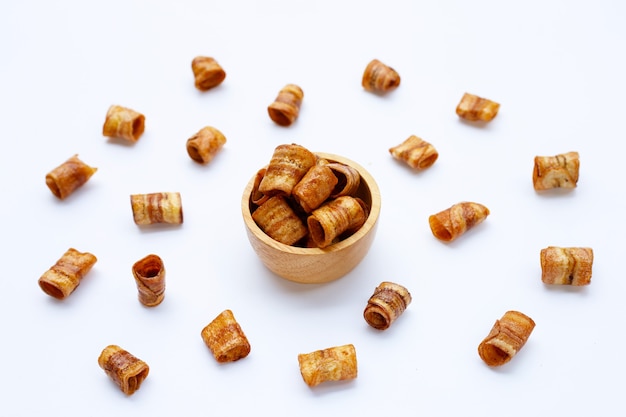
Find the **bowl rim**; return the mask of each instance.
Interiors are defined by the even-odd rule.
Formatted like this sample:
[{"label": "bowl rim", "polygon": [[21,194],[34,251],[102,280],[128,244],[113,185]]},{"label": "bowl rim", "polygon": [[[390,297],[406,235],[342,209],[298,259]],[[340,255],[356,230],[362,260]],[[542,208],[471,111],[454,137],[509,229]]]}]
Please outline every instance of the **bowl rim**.
[{"label": "bowl rim", "polygon": [[311,256],[326,254],[327,253],[340,251],[351,246],[371,231],[376,225],[381,209],[381,201],[380,190],[376,182],[369,172],[362,166],[352,160],[339,155],[322,152],[313,152],[319,157],[330,161],[342,163],[357,169],[363,181],[367,184],[371,198],[369,214],[365,222],[357,231],[347,238],[341,241],[324,248],[305,248],[292,246],[276,241],[263,232],[253,219],[250,210],[250,198],[256,177],[256,172],[252,177],[245,187],[242,197],[241,206],[244,222],[251,233],[266,245],[276,250],[296,255]]}]

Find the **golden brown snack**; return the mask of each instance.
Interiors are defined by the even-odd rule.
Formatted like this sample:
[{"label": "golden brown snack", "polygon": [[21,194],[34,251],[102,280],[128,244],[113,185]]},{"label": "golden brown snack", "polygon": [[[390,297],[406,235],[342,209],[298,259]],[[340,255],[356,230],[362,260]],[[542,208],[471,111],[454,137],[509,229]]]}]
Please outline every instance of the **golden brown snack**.
[{"label": "golden brown snack", "polygon": [[130,196],[131,205],[134,222],[138,225],[147,225],[160,223],[175,224],[183,224],[183,214],[181,197],[178,192],[163,192],[161,193],[135,194]]},{"label": "golden brown snack", "polygon": [[191,159],[202,164],[207,164],[212,160],[227,141],[224,135],[217,129],[209,126],[208,126],[203,128],[193,136],[187,140],[186,145],[187,152]]},{"label": "golden brown snack", "polygon": [[363,74],[362,83],[363,88],[368,91],[378,93],[386,93],[395,89],[400,85],[401,78],[397,72],[392,68],[382,63],[382,62],[374,58],[367,66]]},{"label": "golden brown snack", "polygon": [[433,165],[438,158],[439,154],[433,145],[414,135],[412,135],[402,143],[389,149],[390,154],[396,159],[405,162],[410,167],[417,170],[423,170]]},{"label": "golden brown snack", "polygon": [[255,222],[263,232],[276,241],[289,245],[293,245],[302,239],[308,234],[308,230],[300,218],[290,206],[285,197],[279,195],[270,198],[260,206],[252,213],[252,217]]},{"label": "golden brown snack", "polygon": [[197,56],[192,61],[192,70],[194,75],[196,88],[201,91],[206,91],[219,85],[224,81],[226,74],[222,67],[217,62],[213,57]]},{"label": "golden brown snack", "polygon": [[320,206],[323,202],[327,200],[330,196],[338,182],[338,180],[333,171],[327,164],[316,164],[308,170],[304,176],[294,187],[292,191],[292,195],[294,199],[302,208],[307,214]]},{"label": "golden brown snack", "polygon": [[540,255],[540,260],[542,271],[542,281],[546,284],[582,286],[590,284],[592,276],[592,268],[594,256],[592,248],[582,247],[560,247],[550,246],[541,250]]},{"label": "golden brown snack", "polygon": [[469,93],[465,93],[462,98],[457,107],[456,112],[458,116],[466,120],[473,121],[479,121],[488,122],[495,118],[500,108],[500,104],[491,100],[480,97]]},{"label": "golden brown snack", "polygon": [[142,114],[131,109],[117,105],[112,105],[108,109],[103,127],[103,136],[124,139],[131,142],[136,142],[141,136],[145,129],[145,116]]},{"label": "golden brown snack", "polygon": [[544,190],[556,188],[576,188],[579,177],[579,156],[578,152],[569,152],[553,156],[537,156],[534,158],[533,183],[535,190]]},{"label": "golden brown snack", "polygon": [[281,126],[289,126],[298,118],[304,94],[302,89],[298,86],[294,84],[288,84],[280,90],[280,91],[274,102],[268,106],[268,113],[271,119],[277,124]]},{"label": "golden brown snack", "polygon": [[379,330],[385,330],[404,312],[412,300],[411,293],[404,287],[396,283],[384,281],[378,285],[369,300],[363,314],[366,321],[369,325]]},{"label": "golden brown snack", "polygon": [[317,156],[302,146],[295,144],[284,144],[276,147],[274,151],[264,176],[259,186],[258,191],[264,194],[271,196],[279,194],[283,195],[290,196],[294,187],[308,171],[312,167],[316,164]]},{"label": "golden brown snack", "polygon": [[120,347],[116,345],[108,345],[101,353],[98,359],[98,364],[105,372],[126,395],[131,395],[135,393],[149,374],[149,366],[144,362]]},{"label": "golden brown snack", "polygon": [[201,336],[205,344],[211,351],[218,362],[223,363],[236,361],[245,357],[249,354],[251,347],[249,342],[239,324],[236,320],[231,310],[226,309],[221,313],[201,331]]},{"label": "golden brown snack", "polygon": [[38,282],[41,289],[47,294],[57,299],[62,300],[69,296],[79,285],[84,276],[88,273],[96,262],[97,258],[92,254],[87,252],[82,253],[73,248],[69,248],[55,264],[39,278]]},{"label": "golden brown snack", "polygon": [[341,163],[333,162],[329,162],[327,165],[333,172],[338,181],[330,197],[335,198],[346,195],[350,196],[354,196],[360,186],[361,177],[358,171],[352,167]]},{"label": "golden brown snack", "polygon": [[347,345],[332,347],[305,354],[298,354],[298,360],[301,374],[304,381],[309,387],[313,387],[328,381],[334,381],[351,380],[357,378],[357,362],[356,351],[352,343]]},{"label": "golden brown snack", "polygon": [[500,366],[510,361],[522,348],[528,339],[535,326],[535,322],[531,318],[520,312],[516,311],[507,311],[500,320],[497,320],[486,338],[479,344],[478,351],[480,358],[490,367]]},{"label": "golden brown snack", "polygon": [[259,186],[266,172],[266,168],[261,168],[256,174],[252,192],[251,193],[250,202],[256,206],[259,206],[269,199],[269,196],[264,194],[259,191]]},{"label": "golden brown snack", "polygon": [[79,159],[77,155],[74,155],[46,175],[46,184],[52,193],[59,199],[64,199],[74,192],[78,188],[85,184],[98,169],[89,166]]},{"label": "golden brown snack", "polygon": [[135,263],[132,267],[132,271],[138,290],[138,299],[144,305],[150,307],[157,306],[163,301],[165,293],[165,281],[166,271],[162,260],[158,255],[150,254]]},{"label": "golden brown snack", "polygon": [[473,227],[483,222],[490,213],[488,208],[478,203],[470,202],[462,202],[452,206],[449,208],[429,217],[429,225],[434,236],[441,241],[450,242],[457,238]]},{"label": "golden brown snack", "polygon": [[345,232],[352,233],[357,230],[367,221],[368,211],[367,207],[361,199],[348,196],[343,196],[330,201],[312,212],[307,219],[307,223],[310,235],[319,248],[324,248],[330,245]]}]

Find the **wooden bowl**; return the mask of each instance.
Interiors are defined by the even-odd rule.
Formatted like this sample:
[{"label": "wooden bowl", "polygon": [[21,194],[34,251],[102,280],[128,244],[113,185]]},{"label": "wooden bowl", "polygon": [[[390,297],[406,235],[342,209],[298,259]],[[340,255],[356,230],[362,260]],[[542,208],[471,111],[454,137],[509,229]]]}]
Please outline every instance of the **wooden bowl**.
[{"label": "wooden bowl", "polygon": [[256,175],[250,180],[244,191],[241,203],[243,217],[249,241],[252,247],[264,265],[279,276],[288,280],[301,283],[326,283],[342,277],[358,265],[368,252],[374,239],[381,206],[380,191],[373,177],[362,167],[349,159],[335,155],[323,153],[316,153],[318,157],[352,166],[359,171],[361,178],[360,185],[356,195],[364,201],[370,208],[369,216],[363,226],[356,232],[347,238],[323,249],[317,248],[303,248],[286,245],[274,240],[265,234],[257,225],[251,215],[251,207],[250,198],[254,185]]}]

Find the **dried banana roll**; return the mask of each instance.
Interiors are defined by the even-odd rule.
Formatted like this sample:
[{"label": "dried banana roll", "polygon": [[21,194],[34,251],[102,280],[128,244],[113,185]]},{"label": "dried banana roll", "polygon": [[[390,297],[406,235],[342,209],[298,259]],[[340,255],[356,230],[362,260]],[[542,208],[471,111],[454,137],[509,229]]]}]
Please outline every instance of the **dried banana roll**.
[{"label": "dried banana roll", "polygon": [[374,59],[367,65],[362,78],[362,85],[365,90],[376,93],[386,93],[395,89],[400,85],[401,79],[397,71],[378,60]]},{"label": "dried banana roll", "polygon": [[527,341],[535,326],[535,322],[531,318],[520,312],[516,311],[507,311],[500,320],[497,320],[486,338],[479,344],[478,351],[480,358],[489,366],[500,366],[508,362],[520,351]]},{"label": "dried banana roll", "polygon": [[225,136],[218,129],[208,126],[203,128],[193,136],[186,141],[186,149],[191,159],[201,164],[208,164],[217,154],[227,141]]},{"label": "dried banana roll", "polygon": [[302,146],[295,144],[284,144],[276,147],[271,158],[265,174],[259,185],[258,191],[263,194],[271,196],[279,194],[287,196],[291,196],[293,188],[316,163],[317,156]]},{"label": "dried banana roll", "polygon": [[213,57],[197,56],[192,61],[191,67],[194,75],[195,85],[196,88],[201,91],[206,91],[219,85],[224,81],[226,74],[224,70]]},{"label": "dried banana roll", "polygon": [[348,196],[343,196],[330,201],[314,211],[307,219],[307,223],[310,235],[313,240],[319,248],[324,248],[330,245],[345,232],[349,233],[353,233],[361,227],[365,222],[369,214],[369,209],[361,199]]},{"label": "dried banana roll", "polygon": [[138,290],[138,299],[144,305],[150,307],[158,305],[163,301],[165,293],[165,279],[166,271],[162,260],[158,255],[150,254],[135,263],[132,267],[132,271]]},{"label": "dried banana roll", "polygon": [[379,330],[385,330],[404,312],[412,300],[411,294],[406,288],[398,284],[391,282],[382,282],[376,288],[373,294],[369,299],[363,314],[366,321],[369,325]]},{"label": "dried banana roll", "polygon": [[183,224],[183,214],[181,197],[178,192],[163,192],[161,193],[137,194],[130,195],[130,199],[134,222],[138,225],[148,225],[161,223],[172,224]]},{"label": "dried banana roll", "polygon": [[60,300],[64,299],[70,295],[79,285],[84,276],[89,272],[97,260],[96,256],[87,252],[80,252],[73,248],[69,248],[55,264],[39,278],[38,283],[41,289],[50,296]]},{"label": "dried banana roll", "polygon": [[271,103],[268,107],[268,113],[270,118],[277,124],[283,126],[289,126],[296,120],[299,114],[304,94],[302,89],[298,86],[294,84],[288,84],[280,90],[274,102]]},{"label": "dried banana roll", "polygon": [[296,201],[306,213],[309,213],[323,204],[330,196],[338,182],[338,180],[333,171],[326,163],[318,163],[309,169],[302,179],[296,184],[292,191],[292,195]]},{"label": "dried banana roll", "polygon": [[52,193],[59,199],[64,199],[73,193],[77,189],[85,184],[98,169],[85,164],[76,154],[57,167],[48,173],[45,178],[46,184]]},{"label": "dried banana roll", "polygon": [[126,395],[131,395],[138,390],[143,382],[149,374],[149,367],[146,363],[120,347],[116,345],[108,345],[101,353],[98,359],[98,364],[105,372]]},{"label": "dried banana roll", "polygon": [[465,93],[456,108],[456,114],[463,119],[471,121],[479,121],[488,122],[495,118],[500,108],[500,104],[491,100],[480,97],[469,93]]},{"label": "dried banana roll", "polygon": [[252,217],[255,222],[264,233],[273,239],[279,242],[290,246],[295,244],[304,238],[308,234],[308,230],[303,222],[290,205],[286,198],[282,196],[274,196],[267,200],[252,213]]},{"label": "dried banana roll", "polygon": [[325,382],[334,381],[351,380],[356,378],[358,373],[356,350],[351,343],[346,345],[332,347],[304,354],[298,354],[298,361],[301,374],[304,381],[309,387],[313,387]]},{"label": "dried banana roll", "polygon": [[592,270],[594,255],[592,248],[580,247],[560,247],[550,246],[541,250],[540,255],[540,260],[542,272],[542,281],[546,284],[582,286],[591,284]]},{"label": "dried banana roll", "polygon": [[434,236],[441,241],[450,242],[456,239],[470,229],[484,221],[490,213],[488,208],[478,203],[470,202],[462,202],[452,206],[449,208],[429,217],[429,225]]},{"label": "dried banana roll", "polygon": [[103,136],[124,139],[131,142],[136,142],[144,132],[145,128],[145,116],[138,112],[128,108],[117,105],[112,105],[108,109],[103,127]]},{"label": "dried banana roll", "polygon": [[415,170],[423,170],[433,165],[438,158],[439,154],[433,145],[414,135],[412,135],[400,144],[389,149],[390,154],[396,159],[403,162]]},{"label": "dried banana roll", "polygon": [[241,327],[235,318],[231,310],[226,309],[221,313],[201,331],[201,337],[218,362],[223,363],[236,361],[245,357],[251,352],[251,346]]},{"label": "dried banana roll", "polygon": [[533,183],[535,190],[544,190],[556,188],[576,188],[579,177],[579,156],[578,152],[569,152],[552,156],[537,156],[534,158]]},{"label": "dried banana roll", "polygon": [[338,181],[330,197],[335,198],[342,196],[354,196],[359,188],[361,176],[358,170],[348,165],[336,162],[329,162],[327,165],[333,172]]}]

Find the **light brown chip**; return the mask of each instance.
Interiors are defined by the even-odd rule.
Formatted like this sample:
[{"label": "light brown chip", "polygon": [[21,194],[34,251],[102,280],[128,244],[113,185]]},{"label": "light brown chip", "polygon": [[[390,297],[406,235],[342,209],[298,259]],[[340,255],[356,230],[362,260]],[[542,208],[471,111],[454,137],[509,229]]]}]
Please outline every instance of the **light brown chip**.
[{"label": "light brown chip", "polygon": [[542,281],[546,284],[582,286],[589,285],[591,281],[594,255],[592,248],[580,247],[560,247],[550,246],[541,250],[540,255],[540,260],[542,271]]},{"label": "light brown chip", "polygon": [[258,206],[262,205],[269,197],[268,195],[264,194],[259,191],[259,186],[266,172],[266,168],[262,168],[257,171],[251,194],[250,201],[253,205]]},{"label": "light brown chip", "polygon": [[227,141],[225,136],[217,129],[210,126],[208,126],[203,128],[193,136],[187,140],[186,147],[188,154],[192,160],[202,164],[208,164],[217,154]]},{"label": "light brown chip", "polygon": [[365,90],[376,93],[387,93],[397,88],[400,84],[401,79],[399,75],[395,70],[376,59],[373,59],[367,66],[363,74],[362,81],[362,85]]},{"label": "light brown chip", "polygon": [[285,197],[281,196],[274,196],[267,200],[252,213],[252,217],[255,222],[263,232],[273,239],[287,245],[293,245],[300,241],[308,234],[308,230],[302,221],[289,204]]},{"label": "light brown chip", "polygon": [[220,85],[224,80],[227,74],[214,58],[203,56],[197,56],[192,61],[192,70],[194,75],[196,88],[201,91],[206,91]]},{"label": "light brown chip", "polygon": [[396,159],[402,161],[412,168],[418,170],[423,170],[433,165],[438,158],[439,154],[433,145],[414,135],[412,135],[402,143],[389,149],[390,154]]},{"label": "light brown chip", "polygon": [[473,227],[483,222],[490,213],[488,208],[478,203],[470,202],[462,202],[452,206],[449,208],[429,217],[429,225],[434,236],[438,239],[445,242],[451,242]]},{"label": "light brown chip", "polygon": [[142,114],[131,109],[117,105],[112,105],[108,109],[103,127],[103,136],[124,139],[131,142],[136,142],[144,132],[145,128],[145,116]]},{"label": "light brown chip", "polygon": [[579,177],[579,156],[578,152],[569,152],[553,156],[537,156],[534,158],[533,183],[535,190],[544,190],[556,188],[576,188]]},{"label": "light brown chip", "polygon": [[39,278],[38,282],[41,289],[50,296],[60,300],[64,299],[70,295],[79,285],[84,276],[89,272],[97,260],[96,256],[87,252],[82,253],[73,248],[69,248],[55,264]]},{"label": "light brown chip", "polygon": [[312,212],[307,219],[307,223],[310,235],[313,240],[319,248],[324,248],[330,245],[345,232],[352,233],[359,229],[366,221],[369,213],[366,205],[361,199],[348,196],[342,196],[328,202]]},{"label": "light brown chip", "polygon": [[301,145],[293,144],[284,144],[276,147],[274,151],[264,176],[259,186],[258,191],[264,194],[271,196],[279,194],[287,196],[291,196],[292,191],[295,186],[309,170],[312,167],[316,164],[317,156]]},{"label": "light brown chip", "polygon": [[361,179],[360,173],[354,168],[348,165],[336,162],[329,162],[327,165],[333,172],[338,181],[330,197],[335,198],[342,196],[354,196],[356,193],[359,187]]},{"label": "light brown chip", "polygon": [[144,362],[120,347],[116,345],[108,345],[101,353],[98,359],[98,364],[120,389],[127,395],[131,395],[135,393],[149,374],[149,366]]},{"label": "light brown chip", "polygon": [[298,359],[300,371],[304,382],[310,387],[316,386],[324,382],[333,381],[351,380],[357,378],[357,360],[355,347],[351,344],[347,345],[332,347],[305,354],[299,354]]},{"label": "light brown chip", "polygon": [[59,199],[64,199],[74,192],[78,188],[85,184],[98,169],[86,164],[79,159],[77,155],[74,155],[46,175],[46,184],[52,193]]},{"label": "light brown chip", "polygon": [[299,114],[304,94],[302,89],[298,86],[294,84],[288,84],[280,90],[280,91],[274,102],[268,106],[268,113],[270,118],[277,124],[281,126],[289,126],[296,120]]},{"label": "light brown chip", "polygon": [[363,314],[366,321],[369,325],[379,330],[385,330],[404,312],[412,300],[411,293],[404,287],[395,283],[386,281],[379,284],[376,288],[373,294],[369,299]]},{"label": "light brown chip", "polygon": [[163,192],[161,193],[137,194],[130,195],[130,199],[134,222],[138,225],[148,225],[160,223],[173,224],[183,224],[183,214],[181,197],[178,192]]},{"label": "light brown chip", "polygon": [[502,365],[510,361],[524,346],[535,326],[535,322],[531,318],[520,312],[516,311],[507,311],[500,320],[497,320],[486,338],[479,344],[478,351],[479,355],[486,364],[493,367]]},{"label": "light brown chip", "polygon": [[218,362],[223,363],[236,361],[245,357],[250,353],[251,347],[249,342],[239,324],[236,320],[231,310],[226,309],[221,313],[201,331],[201,336],[205,344],[211,351]]},{"label": "light brown chip", "polygon": [[292,191],[292,195],[294,199],[302,208],[305,212],[309,213],[317,208],[329,198],[338,182],[338,180],[333,171],[327,164],[316,164],[308,170],[304,176],[294,187]]},{"label": "light brown chip", "polygon": [[165,293],[165,281],[166,271],[162,260],[158,255],[150,254],[135,263],[132,267],[132,271],[138,290],[138,299],[144,305],[150,307],[159,305],[163,301]]},{"label": "light brown chip", "polygon": [[462,98],[457,107],[456,112],[458,116],[466,120],[473,121],[479,121],[488,122],[495,118],[500,108],[500,104],[488,99],[482,98],[473,94],[465,93]]}]

